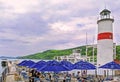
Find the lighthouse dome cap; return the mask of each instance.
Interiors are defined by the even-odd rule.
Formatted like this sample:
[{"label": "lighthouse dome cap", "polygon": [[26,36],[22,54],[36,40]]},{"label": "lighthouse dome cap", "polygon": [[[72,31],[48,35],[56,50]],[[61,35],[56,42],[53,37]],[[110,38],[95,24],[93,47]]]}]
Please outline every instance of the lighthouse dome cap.
[{"label": "lighthouse dome cap", "polygon": [[107,13],[111,13],[111,11],[107,9],[105,9],[101,11],[100,14]]}]

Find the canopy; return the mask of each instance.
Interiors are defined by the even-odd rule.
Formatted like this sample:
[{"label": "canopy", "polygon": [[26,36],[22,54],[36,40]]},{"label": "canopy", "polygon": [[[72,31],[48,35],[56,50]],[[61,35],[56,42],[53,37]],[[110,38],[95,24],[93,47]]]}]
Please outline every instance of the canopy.
[{"label": "canopy", "polygon": [[20,66],[26,62],[27,62],[27,60],[23,60],[23,61],[16,65]]},{"label": "canopy", "polygon": [[41,60],[36,63],[42,64],[40,63],[46,63],[46,61]]},{"label": "canopy", "polygon": [[34,62],[30,60],[26,61],[18,66],[28,66],[28,67],[34,64],[36,62]]},{"label": "canopy", "polygon": [[63,60],[64,61],[59,62],[63,65],[64,65],[70,69],[73,69],[73,64],[71,62]]},{"label": "canopy", "polygon": [[69,71],[70,69],[64,65],[63,65],[60,63],[54,60],[52,61],[48,61],[46,65],[39,69],[37,70],[40,71],[51,71],[55,72],[64,71]]},{"label": "canopy", "polygon": [[86,61],[80,61],[76,63],[73,65],[74,70],[75,69],[84,70],[93,70],[97,68],[92,64]]},{"label": "canopy", "polygon": [[30,67],[30,68],[34,68],[39,69],[45,65],[46,65],[47,62],[46,62],[42,60],[43,61],[40,61],[36,63],[31,66]]},{"label": "canopy", "polygon": [[99,67],[99,68],[110,69],[120,69],[120,65],[116,63],[113,61],[112,62],[106,63],[106,64]]}]

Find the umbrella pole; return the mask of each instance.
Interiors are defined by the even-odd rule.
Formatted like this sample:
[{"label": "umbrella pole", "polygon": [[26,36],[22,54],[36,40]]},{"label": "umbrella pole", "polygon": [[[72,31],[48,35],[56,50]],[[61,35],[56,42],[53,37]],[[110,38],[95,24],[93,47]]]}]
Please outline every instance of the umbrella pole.
[{"label": "umbrella pole", "polygon": [[109,70],[107,68],[107,77],[108,79],[108,74]]},{"label": "umbrella pole", "polygon": [[86,77],[87,75],[87,69],[86,71]]},{"label": "umbrella pole", "polygon": [[113,68],[112,70],[112,80],[113,78]]},{"label": "umbrella pole", "polygon": [[97,78],[97,69],[95,69],[95,75]]},{"label": "umbrella pole", "polygon": [[81,77],[82,75],[82,69],[81,71]]}]

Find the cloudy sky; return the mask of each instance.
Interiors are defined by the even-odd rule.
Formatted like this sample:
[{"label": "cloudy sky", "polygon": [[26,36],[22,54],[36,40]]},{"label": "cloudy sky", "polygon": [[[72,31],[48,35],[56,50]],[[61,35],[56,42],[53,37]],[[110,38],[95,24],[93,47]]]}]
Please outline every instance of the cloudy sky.
[{"label": "cloudy sky", "polygon": [[87,33],[88,41],[87,43],[90,44],[96,43],[97,29],[97,24],[96,22],[99,15],[99,12],[105,8],[105,2],[107,7],[107,8],[112,11],[112,15],[113,15],[115,20],[114,25],[114,41],[118,44],[120,44],[120,27],[119,29],[120,23],[120,8],[119,3],[120,5],[120,0],[91,0],[0,0],[0,56],[4,55],[5,56],[19,56],[31,54],[38,52],[39,52],[50,49],[62,49],[75,47],[83,45],[87,44],[86,43],[86,31]]}]

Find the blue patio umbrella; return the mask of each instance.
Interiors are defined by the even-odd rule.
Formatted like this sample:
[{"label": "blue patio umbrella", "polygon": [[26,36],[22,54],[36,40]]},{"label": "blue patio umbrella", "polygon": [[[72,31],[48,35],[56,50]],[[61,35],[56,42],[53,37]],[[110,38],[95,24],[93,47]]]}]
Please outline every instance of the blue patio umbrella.
[{"label": "blue patio umbrella", "polygon": [[25,62],[20,65],[20,66],[24,66],[28,67],[34,64],[36,62],[34,62],[30,60],[29,60]]},{"label": "blue patio umbrella", "polygon": [[63,65],[60,63],[54,60],[52,61],[48,61],[46,65],[39,69],[37,70],[40,71],[51,71],[55,72],[66,71],[70,71],[70,69],[64,65]]},{"label": "blue patio umbrella", "polygon": [[92,64],[86,61],[80,61],[76,63],[73,65],[74,70],[75,69],[84,70],[92,70],[97,69],[95,68],[97,67]]},{"label": "blue patio umbrella", "polygon": [[64,65],[70,69],[73,69],[73,64],[71,62],[63,60],[64,61],[59,62],[63,65]]},{"label": "blue patio umbrella", "polygon": [[49,65],[58,64],[59,62],[55,60],[51,60],[53,61],[47,61],[47,65]]},{"label": "blue patio umbrella", "polygon": [[28,62],[28,64],[26,66],[29,68],[36,63],[34,62]]},{"label": "blue patio umbrella", "polygon": [[99,68],[110,69],[119,69],[120,71],[120,65],[116,63],[113,61],[112,62],[106,63],[106,64],[99,67]]},{"label": "blue patio umbrella", "polygon": [[20,66],[26,62],[28,61],[26,60],[24,60],[16,65]]},{"label": "blue patio umbrella", "polygon": [[[52,63],[53,61],[50,61],[46,62],[42,60],[40,61],[39,61],[30,67],[30,68],[34,68],[39,69],[49,63]],[[56,62],[54,62],[54,63],[55,63]]]},{"label": "blue patio umbrella", "polygon": [[46,62],[44,61],[40,61],[36,63],[31,66],[30,67],[30,68],[34,68],[39,69],[45,65],[46,65]]},{"label": "blue patio umbrella", "polygon": [[112,70],[112,78],[113,76],[113,70],[120,70],[120,65],[113,61],[112,62],[106,63],[106,64],[99,67],[99,68],[110,69]]},{"label": "blue patio umbrella", "polygon": [[86,61],[80,61],[76,63],[73,65],[74,70],[75,69],[81,70],[81,76],[82,74],[82,70],[86,70],[86,73],[85,73],[87,76],[87,70],[93,70],[97,71],[95,70],[96,68],[97,67],[92,64]]},{"label": "blue patio umbrella", "polygon": [[36,63],[41,63],[39,64],[43,63],[46,63],[46,61],[42,60],[41,60]]}]

